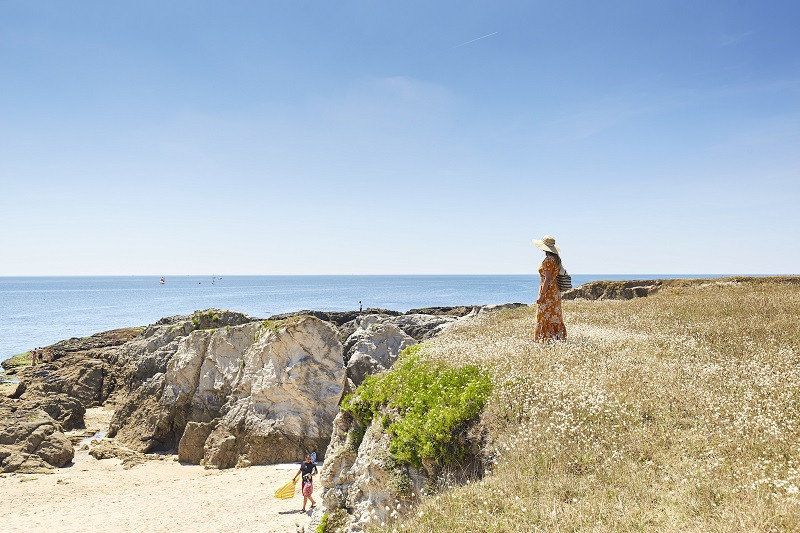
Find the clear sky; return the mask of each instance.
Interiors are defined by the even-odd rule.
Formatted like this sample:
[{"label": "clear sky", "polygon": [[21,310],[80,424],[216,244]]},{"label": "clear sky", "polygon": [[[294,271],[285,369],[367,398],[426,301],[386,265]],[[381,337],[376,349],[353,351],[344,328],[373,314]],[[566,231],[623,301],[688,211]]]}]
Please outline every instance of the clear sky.
[{"label": "clear sky", "polygon": [[533,273],[544,255],[529,242],[551,233],[563,249],[564,264],[575,273],[799,273],[800,261],[800,5],[797,1],[380,1],[55,1],[1,0],[0,15],[0,275]]}]

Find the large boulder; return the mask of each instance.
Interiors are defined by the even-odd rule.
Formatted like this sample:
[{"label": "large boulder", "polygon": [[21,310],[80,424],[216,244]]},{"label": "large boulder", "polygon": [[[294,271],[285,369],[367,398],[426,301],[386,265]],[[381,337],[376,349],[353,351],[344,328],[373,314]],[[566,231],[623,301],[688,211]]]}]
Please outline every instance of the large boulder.
[{"label": "large boulder", "polygon": [[181,462],[195,464],[199,464],[203,461],[205,454],[205,445],[211,433],[216,426],[218,422],[197,422],[191,421],[187,423],[178,446],[178,457]]},{"label": "large boulder", "polygon": [[64,433],[62,426],[41,409],[17,408],[5,406],[0,409],[0,472],[19,472],[28,473],[45,471],[53,467],[61,467],[70,463],[75,455],[71,442]]},{"label": "large boulder", "polygon": [[358,320],[358,327],[355,331],[347,340],[350,355],[347,360],[347,375],[358,386],[367,375],[390,369],[402,350],[411,345],[417,344],[416,340],[390,321],[377,315],[368,315]]},{"label": "large boulder", "polygon": [[80,401],[74,397],[61,393],[38,397],[33,397],[21,402],[21,407],[29,410],[38,409],[45,411],[49,416],[60,423],[64,430],[72,430],[84,427],[84,417],[86,410]]},{"label": "large boulder", "polygon": [[138,403],[143,407],[128,409],[125,418],[116,417],[111,429],[122,444],[143,452],[177,447],[183,451],[182,460],[194,463],[199,456],[199,440],[208,432],[203,447],[203,461],[207,466],[224,468],[239,465],[272,463],[297,460],[307,451],[316,449],[321,458],[329,441],[332,422],[337,413],[345,381],[342,347],[334,327],[315,317],[301,316],[279,321],[253,322],[238,326],[195,331],[181,340],[174,355],[166,364],[166,372],[148,380],[126,405]]},{"label": "large boulder", "polygon": [[198,312],[188,316],[177,316],[164,318],[144,329],[140,337],[125,344],[114,355],[114,361],[116,385],[111,398],[117,406],[109,428],[109,436],[116,436],[119,431],[123,432],[122,441],[142,440],[140,444],[133,446],[136,450],[167,449],[174,446],[175,438],[168,421],[161,419],[160,399],[166,382],[167,365],[175,355],[184,340],[194,331],[213,331],[219,328],[227,328],[254,322],[253,318],[238,312],[212,309]]}]

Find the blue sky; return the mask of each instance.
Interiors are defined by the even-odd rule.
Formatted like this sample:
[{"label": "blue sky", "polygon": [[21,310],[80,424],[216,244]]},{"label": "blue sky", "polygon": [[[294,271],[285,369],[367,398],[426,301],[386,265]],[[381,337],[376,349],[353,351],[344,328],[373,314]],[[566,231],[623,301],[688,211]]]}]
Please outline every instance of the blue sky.
[{"label": "blue sky", "polygon": [[800,4],[795,2],[665,1],[549,2],[416,1],[138,2],[0,1],[0,275],[534,273],[542,255],[529,241],[552,233],[562,247],[565,264],[574,273],[798,273],[800,248]]}]

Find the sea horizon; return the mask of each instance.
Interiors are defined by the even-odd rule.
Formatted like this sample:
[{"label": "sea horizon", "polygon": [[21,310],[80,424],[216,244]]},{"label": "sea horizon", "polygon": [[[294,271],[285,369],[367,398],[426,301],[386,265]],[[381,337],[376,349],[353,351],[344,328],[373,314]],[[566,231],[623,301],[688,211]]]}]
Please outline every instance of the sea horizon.
[{"label": "sea horizon", "polygon": [[[68,338],[85,336],[112,329],[148,325],[166,316],[185,315],[207,308],[218,308],[241,312],[259,319],[277,314],[302,310],[335,311],[358,310],[360,301],[364,308],[380,308],[403,312],[414,308],[512,303],[532,303],[538,290],[538,274],[521,274],[357,274],[189,275],[163,275],[166,283],[160,284],[161,275],[0,276],[0,352],[0,361],[16,354]],[[596,280],[617,280],[688,278],[714,278],[741,275],[766,276],[771,274],[572,274],[574,287]]]}]

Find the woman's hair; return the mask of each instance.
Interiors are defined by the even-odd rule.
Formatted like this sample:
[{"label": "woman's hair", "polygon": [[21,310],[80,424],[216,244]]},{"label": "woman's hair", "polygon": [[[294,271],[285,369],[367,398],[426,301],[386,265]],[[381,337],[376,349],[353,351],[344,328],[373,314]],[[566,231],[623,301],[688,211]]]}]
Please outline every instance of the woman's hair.
[{"label": "woman's hair", "polygon": [[562,266],[560,255],[549,251],[545,251],[546,256],[549,257],[554,257],[556,260],[559,270]]}]

